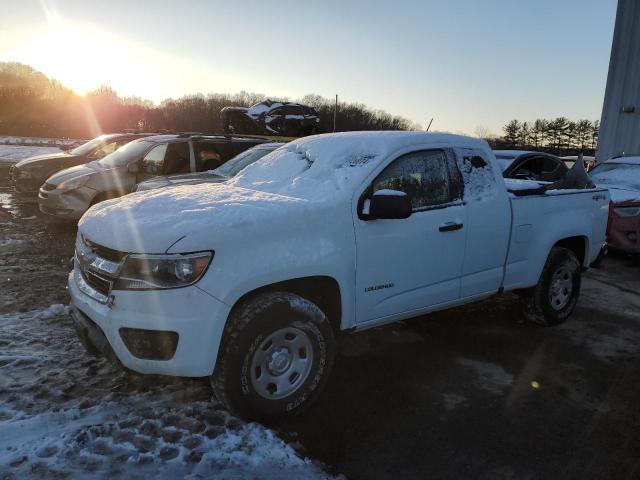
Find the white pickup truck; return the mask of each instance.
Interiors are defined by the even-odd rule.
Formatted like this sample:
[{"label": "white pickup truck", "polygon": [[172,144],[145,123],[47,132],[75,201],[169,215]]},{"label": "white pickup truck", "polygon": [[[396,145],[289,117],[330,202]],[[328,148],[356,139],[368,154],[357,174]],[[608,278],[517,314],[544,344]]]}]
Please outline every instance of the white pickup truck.
[{"label": "white pickup truck", "polygon": [[537,182],[509,180],[510,193],[492,152],[485,141],[454,135],[417,132],[356,132],[308,137],[283,146],[254,163],[224,184],[181,186],[134,194],[94,206],[79,222],[74,269],[69,277],[73,322],[88,351],[105,354],[139,373],[210,377],[217,397],[236,413],[252,419],[270,420],[302,410],[318,396],[331,370],[338,335],[488,298],[507,290],[521,293],[526,318],[545,325],[560,323],[572,313],[580,293],[581,272],[595,260],[604,244],[609,202],[608,190],[596,189],[542,191]]}]

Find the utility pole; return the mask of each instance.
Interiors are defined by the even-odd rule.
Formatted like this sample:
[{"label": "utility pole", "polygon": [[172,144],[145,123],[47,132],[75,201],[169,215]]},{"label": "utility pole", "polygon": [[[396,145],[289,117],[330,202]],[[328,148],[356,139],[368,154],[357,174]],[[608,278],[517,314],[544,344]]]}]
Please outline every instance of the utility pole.
[{"label": "utility pole", "polygon": [[336,130],[337,108],[338,110],[338,95],[336,94],[335,104],[333,122],[333,132],[337,131]]}]

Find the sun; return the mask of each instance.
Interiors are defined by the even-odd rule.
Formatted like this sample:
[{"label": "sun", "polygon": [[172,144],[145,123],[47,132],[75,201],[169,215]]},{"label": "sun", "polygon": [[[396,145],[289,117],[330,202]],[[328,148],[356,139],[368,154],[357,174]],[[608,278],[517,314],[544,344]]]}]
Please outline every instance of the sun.
[{"label": "sun", "polygon": [[149,83],[148,79],[158,78],[152,72],[155,62],[153,51],[94,25],[64,18],[46,2],[41,3],[46,20],[44,27],[34,25],[32,29],[24,29],[13,37],[13,45],[5,45],[3,56],[29,64],[79,94],[84,94],[102,85],[109,85],[122,95],[131,95],[162,96],[162,82]]}]

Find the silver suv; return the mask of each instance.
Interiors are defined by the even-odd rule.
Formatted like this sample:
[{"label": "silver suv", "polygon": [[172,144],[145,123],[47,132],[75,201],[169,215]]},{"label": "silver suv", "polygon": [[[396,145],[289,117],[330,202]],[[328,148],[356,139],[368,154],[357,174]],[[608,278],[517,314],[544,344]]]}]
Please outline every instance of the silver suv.
[{"label": "silver suv", "polygon": [[97,161],[63,170],[48,178],[46,182],[40,189],[38,197],[39,208],[43,213],[63,219],[77,220],[94,204],[104,200],[121,196],[135,191],[138,183],[157,177],[198,172],[215,169],[236,155],[252,147],[270,141],[264,138],[236,136],[179,134],[181,135],[157,135],[134,141]]}]

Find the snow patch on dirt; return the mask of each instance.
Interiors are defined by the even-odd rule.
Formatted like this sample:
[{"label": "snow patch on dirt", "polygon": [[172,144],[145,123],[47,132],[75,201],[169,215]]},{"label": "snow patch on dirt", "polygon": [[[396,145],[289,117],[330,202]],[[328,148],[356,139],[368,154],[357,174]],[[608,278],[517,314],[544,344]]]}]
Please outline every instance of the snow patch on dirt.
[{"label": "snow patch on dirt", "polygon": [[500,366],[492,363],[473,360],[465,358],[462,358],[457,361],[462,366],[471,370],[477,375],[476,382],[476,386],[493,394],[502,395],[506,389],[512,385],[514,377],[506,371]]},{"label": "snow patch on dirt", "polygon": [[140,377],[126,374],[102,358],[88,356],[79,344],[67,315],[68,307],[56,304],[39,311],[0,315],[0,478],[92,478],[99,477],[120,478],[143,477],[194,478],[296,478],[311,479],[328,478],[319,465],[301,456],[272,431],[256,424],[246,423],[232,416],[214,401],[207,381],[154,377]]}]

